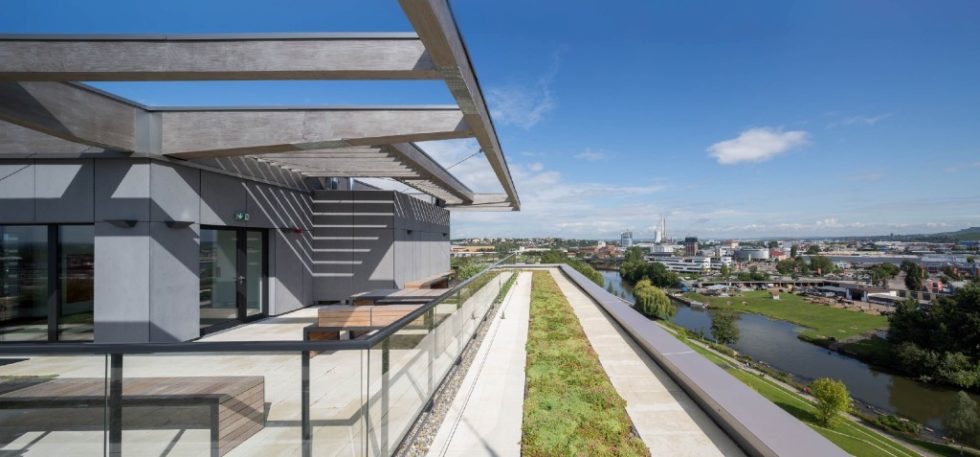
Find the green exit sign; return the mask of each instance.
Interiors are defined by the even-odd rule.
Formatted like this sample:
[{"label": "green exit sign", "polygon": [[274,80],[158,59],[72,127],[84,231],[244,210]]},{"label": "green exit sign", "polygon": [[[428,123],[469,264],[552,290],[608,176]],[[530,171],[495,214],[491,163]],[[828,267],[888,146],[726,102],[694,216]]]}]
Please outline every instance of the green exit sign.
[{"label": "green exit sign", "polygon": [[249,213],[244,211],[240,211],[235,213],[235,219],[238,221],[243,221],[241,222],[249,221]]}]

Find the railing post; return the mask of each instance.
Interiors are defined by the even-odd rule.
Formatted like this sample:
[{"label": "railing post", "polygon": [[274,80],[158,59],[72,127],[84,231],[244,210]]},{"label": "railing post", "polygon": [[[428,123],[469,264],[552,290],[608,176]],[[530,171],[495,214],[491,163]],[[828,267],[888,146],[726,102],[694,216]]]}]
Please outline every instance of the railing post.
[{"label": "railing post", "polygon": [[302,453],[303,457],[312,457],[312,429],[310,415],[310,351],[301,351],[301,417],[302,439]]},{"label": "railing post", "polygon": [[388,412],[389,404],[390,376],[389,370],[390,366],[390,355],[389,350],[390,336],[382,340],[382,359],[381,374],[382,378],[381,389],[381,415],[380,419],[381,425],[381,439],[380,441],[381,455],[389,455],[389,429],[388,424],[389,410]]},{"label": "railing post", "polygon": [[122,419],[123,369],[123,355],[120,353],[112,353],[110,356],[110,370],[108,408],[108,424],[109,428],[108,449],[108,455],[111,457],[118,457],[122,456],[122,432],[123,428]]}]

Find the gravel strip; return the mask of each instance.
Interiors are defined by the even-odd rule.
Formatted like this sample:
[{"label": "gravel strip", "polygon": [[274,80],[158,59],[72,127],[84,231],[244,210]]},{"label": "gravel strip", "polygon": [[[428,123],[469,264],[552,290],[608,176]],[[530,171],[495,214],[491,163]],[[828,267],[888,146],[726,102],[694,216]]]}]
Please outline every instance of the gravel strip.
[{"label": "gravel strip", "polygon": [[[505,297],[502,303],[496,304],[488,311],[487,316],[479,325],[473,338],[468,342],[461,355],[461,362],[452,367],[445,380],[437,389],[433,397],[433,403],[431,409],[422,413],[399,447],[393,455],[397,457],[420,457],[426,455],[432,442],[437,434],[460,387],[482,343],[491,324],[499,311],[508,301]],[[514,270],[515,275],[521,273]]]}]

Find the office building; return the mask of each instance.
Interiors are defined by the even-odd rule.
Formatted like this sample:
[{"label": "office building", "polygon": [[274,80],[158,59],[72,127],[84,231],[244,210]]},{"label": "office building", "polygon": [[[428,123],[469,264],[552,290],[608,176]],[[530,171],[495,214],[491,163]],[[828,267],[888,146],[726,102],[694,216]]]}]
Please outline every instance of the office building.
[{"label": "office building", "polygon": [[633,235],[631,231],[628,230],[621,233],[620,245],[623,249],[627,249],[633,246]]},{"label": "office building", "polygon": [[684,244],[685,256],[689,257],[693,257],[698,255],[698,239],[695,237],[685,237]]}]

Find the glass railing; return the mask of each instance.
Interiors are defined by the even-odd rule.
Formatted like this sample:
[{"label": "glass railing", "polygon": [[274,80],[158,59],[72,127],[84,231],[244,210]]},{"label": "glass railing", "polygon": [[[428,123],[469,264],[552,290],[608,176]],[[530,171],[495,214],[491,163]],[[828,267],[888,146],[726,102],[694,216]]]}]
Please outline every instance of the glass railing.
[{"label": "glass railing", "polygon": [[503,270],[512,260],[507,257],[385,328],[358,339],[341,341],[233,341],[160,344],[109,344],[89,343],[0,345],[0,453],[6,455],[103,456],[240,456],[265,455],[389,456],[398,448],[484,319],[510,273]]}]

